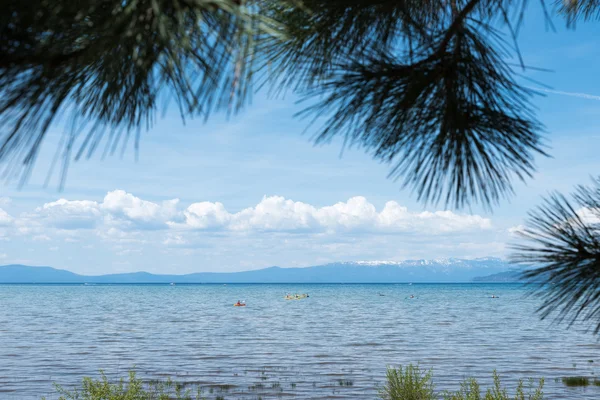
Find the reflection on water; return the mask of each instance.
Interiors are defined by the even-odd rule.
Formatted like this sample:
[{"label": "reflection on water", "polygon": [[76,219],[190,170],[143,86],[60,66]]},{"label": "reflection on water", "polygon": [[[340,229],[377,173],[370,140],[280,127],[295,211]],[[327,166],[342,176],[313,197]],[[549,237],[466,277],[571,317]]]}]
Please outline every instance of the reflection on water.
[{"label": "reflection on water", "polygon": [[[525,292],[520,285],[457,285],[398,284],[392,285],[146,285],[87,286],[0,285],[0,399],[54,398],[52,381],[67,385],[79,382],[82,376],[95,376],[103,369],[109,377],[121,376],[134,365],[142,378],[163,379],[170,376],[178,381],[199,384],[206,388],[206,394],[248,399],[289,397],[300,398],[376,398],[377,385],[383,381],[386,366],[413,363],[432,369],[438,389],[456,389],[458,382],[468,376],[476,377],[485,385],[490,384],[492,371],[496,368],[506,384],[514,387],[518,378],[546,377],[545,391],[549,399],[600,399],[600,387],[566,388],[554,378],[570,375],[600,373],[600,345],[592,334],[541,322],[535,314],[536,300],[524,297]],[[311,297],[297,301],[284,301],[285,293],[308,293]],[[232,307],[238,299],[246,299],[247,307]]]}]

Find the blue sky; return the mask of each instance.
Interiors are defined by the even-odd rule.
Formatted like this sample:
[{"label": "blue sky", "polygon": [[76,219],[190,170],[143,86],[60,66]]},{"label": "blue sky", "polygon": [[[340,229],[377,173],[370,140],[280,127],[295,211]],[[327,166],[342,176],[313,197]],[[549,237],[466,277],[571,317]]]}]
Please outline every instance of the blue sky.
[{"label": "blue sky", "polygon": [[216,114],[206,123],[195,119],[183,125],[174,109],[143,135],[137,163],[132,148],[123,157],[113,156],[101,161],[98,153],[93,159],[72,164],[64,191],[57,191],[57,173],[47,188],[42,187],[61,131],[60,125],[51,131],[30,181],[21,189],[14,183],[0,187],[0,264],[48,265],[88,274],[145,270],[152,272],[236,271],[273,266],[306,266],[335,261],[454,257],[507,256],[506,244],[515,241],[509,230],[523,223],[528,210],[539,204],[542,196],[555,189],[567,193],[600,170],[600,99],[577,94],[600,95],[597,67],[600,63],[598,24],[580,24],[575,31],[565,29],[562,21],[555,20],[556,33],[546,30],[539,10],[531,9],[519,38],[526,65],[553,70],[549,72],[528,71],[524,74],[566,94],[550,93],[535,100],[540,119],[546,126],[551,158],[537,158],[538,171],[533,180],[515,185],[516,195],[490,212],[475,207],[470,210],[445,210],[440,206],[423,207],[410,192],[400,190],[400,185],[386,178],[388,169],[359,150],[345,150],[340,158],[341,142],[315,147],[310,140],[312,131],[302,135],[307,123],[292,116],[302,109],[293,95],[271,100],[262,93],[255,94],[252,105],[231,119]]}]

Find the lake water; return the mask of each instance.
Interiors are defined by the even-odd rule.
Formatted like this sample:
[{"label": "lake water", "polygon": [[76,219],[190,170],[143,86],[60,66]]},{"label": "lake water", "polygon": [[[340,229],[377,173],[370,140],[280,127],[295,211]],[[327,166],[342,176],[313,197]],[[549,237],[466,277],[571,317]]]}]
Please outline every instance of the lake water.
[{"label": "lake water", "polygon": [[[110,377],[123,376],[134,364],[141,378],[163,379],[169,376],[178,381],[200,384],[210,399],[220,395],[228,399],[311,398],[332,398],[375,399],[377,386],[384,380],[386,366],[419,363],[421,367],[432,368],[438,389],[457,389],[459,381],[468,376],[477,377],[486,387],[491,381],[492,370],[497,369],[504,383],[513,388],[518,378],[546,377],[545,391],[548,399],[600,399],[600,387],[566,388],[554,379],[564,376],[600,374],[600,344],[593,334],[540,321],[535,312],[539,300],[525,297],[523,286],[510,284],[280,285],[118,285],[110,286],[0,285],[0,399],[55,399],[52,382],[69,385],[79,382],[83,376],[96,376],[101,369]],[[309,299],[294,301],[283,300],[287,292],[309,293]],[[248,307],[232,307],[238,299],[247,301]],[[407,299],[412,294],[418,298]]]}]

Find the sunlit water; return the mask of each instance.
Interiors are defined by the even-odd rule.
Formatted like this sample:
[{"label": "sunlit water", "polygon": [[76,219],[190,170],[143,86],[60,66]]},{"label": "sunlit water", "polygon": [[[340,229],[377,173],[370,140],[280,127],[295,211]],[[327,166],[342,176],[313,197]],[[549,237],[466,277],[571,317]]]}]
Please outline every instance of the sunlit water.
[{"label": "sunlit water", "polygon": [[[0,285],[0,399],[56,398],[51,384],[55,382],[68,386],[79,382],[83,376],[97,376],[100,369],[110,377],[121,376],[134,365],[142,378],[163,379],[169,376],[178,381],[200,384],[210,399],[220,395],[227,399],[286,398],[341,398],[374,399],[385,375],[386,366],[418,363],[425,368],[432,368],[438,389],[457,389],[459,381],[469,376],[477,377],[487,387],[495,368],[507,385],[514,388],[518,378],[546,377],[545,393],[549,399],[600,399],[600,387],[566,388],[555,378],[600,373],[600,345],[595,336],[577,329],[569,330],[540,321],[535,312],[539,300],[525,297],[525,290],[519,285],[495,284],[396,285],[122,285],[108,286]],[[283,300],[287,292],[309,293],[309,299],[294,301]],[[232,307],[236,300],[246,300],[248,307]],[[223,384],[235,385],[226,391],[218,386]],[[413,293],[417,298],[407,299]]]}]

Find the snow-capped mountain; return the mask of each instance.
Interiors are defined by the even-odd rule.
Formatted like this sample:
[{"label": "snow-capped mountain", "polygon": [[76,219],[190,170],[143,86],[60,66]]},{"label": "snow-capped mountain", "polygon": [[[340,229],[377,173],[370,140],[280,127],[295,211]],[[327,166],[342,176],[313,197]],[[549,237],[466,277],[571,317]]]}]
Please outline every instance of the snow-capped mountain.
[{"label": "snow-capped mountain", "polygon": [[506,272],[515,268],[515,267],[499,258],[487,257],[472,259],[442,258],[427,260],[423,259],[417,260],[393,261],[357,261],[333,263],[318,267],[312,267],[338,272],[348,279],[361,279],[366,282],[373,281],[424,282],[469,282],[476,278]]},{"label": "snow-capped mountain", "polygon": [[400,267],[423,266],[454,266],[468,268],[475,266],[491,267],[494,266],[506,266],[506,263],[502,259],[493,257],[487,257],[483,258],[468,259],[448,258],[440,258],[429,260],[422,259],[416,260],[394,261],[385,261],[381,260],[367,261],[354,261],[334,263],[329,265],[339,264],[344,265],[379,266],[388,265],[392,265]]},{"label": "snow-capped mountain", "polygon": [[45,283],[214,283],[363,283],[438,282],[442,283],[459,282],[486,281],[485,277],[511,271],[515,267],[500,259],[488,257],[475,259],[458,259],[454,258],[426,260],[388,261],[363,261],[331,263],[324,265],[300,268],[284,268],[276,267],[233,273],[198,273],[183,275],[157,275],[140,272],[136,273],[93,276],[84,276],[48,267],[34,267],[15,265],[0,267],[0,283],[29,283],[34,282]]}]

